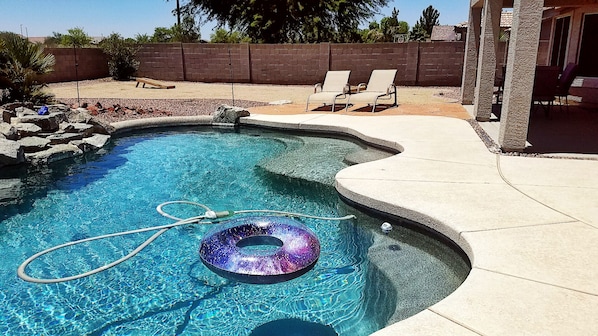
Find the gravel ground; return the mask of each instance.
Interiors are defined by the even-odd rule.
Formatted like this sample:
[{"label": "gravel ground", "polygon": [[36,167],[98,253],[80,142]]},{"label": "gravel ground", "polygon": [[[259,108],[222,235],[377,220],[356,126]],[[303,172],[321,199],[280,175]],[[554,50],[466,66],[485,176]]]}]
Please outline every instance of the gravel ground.
[{"label": "gravel ground", "polygon": [[[103,121],[110,122],[152,117],[171,116],[208,115],[213,113],[219,105],[225,104],[232,105],[232,85],[224,83],[164,82],[169,85],[175,85],[175,89],[168,90],[162,89],[152,89],[136,87],[136,81],[115,81],[109,77],[100,79],[49,84],[49,91],[57,96],[56,100],[71,106],[77,106],[77,93],[81,94],[80,102],[82,106],[91,106],[92,114]],[[247,108],[268,105],[268,101],[287,100],[297,104],[304,104],[306,99],[313,91],[313,86],[299,85],[295,86],[273,85],[234,84],[234,93],[235,98],[234,105]],[[397,90],[400,104],[426,104],[458,102],[460,98],[460,87],[416,87],[398,86]],[[101,106],[95,110],[93,106]]]},{"label": "gravel ground", "polygon": [[[96,117],[101,120],[109,123],[133,119],[169,116],[184,116],[209,115],[216,111],[217,107],[224,104],[233,105],[231,100],[217,99],[132,99],[110,98],[81,98],[80,101],[82,106],[88,105],[93,106],[100,104],[103,108],[98,111]],[[241,100],[235,100],[234,105],[237,106],[247,108],[266,105],[266,103]],[[60,98],[58,102],[72,106],[77,106],[77,98]],[[113,111],[115,107],[119,107],[117,111]]]},{"label": "gravel ground", "polygon": [[461,91],[460,87],[433,87],[430,89],[434,89],[438,91],[438,93],[435,93],[434,96],[446,99],[450,101],[459,102],[461,101]]}]

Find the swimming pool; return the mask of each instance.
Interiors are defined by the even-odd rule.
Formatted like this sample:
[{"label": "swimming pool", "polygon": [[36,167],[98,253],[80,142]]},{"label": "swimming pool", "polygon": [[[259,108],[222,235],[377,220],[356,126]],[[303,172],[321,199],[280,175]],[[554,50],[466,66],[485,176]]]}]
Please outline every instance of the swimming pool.
[{"label": "swimming pool", "polygon": [[[168,131],[138,134],[116,139],[114,146],[105,152],[77,163],[58,165],[21,176],[21,195],[2,206],[0,233],[0,285],[4,289],[0,294],[0,332],[9,335],[120,335],[124,334],[147,335],[250,335],[267,323],[280,322],[287,328],[306,328],[299,321],[330,327],[340,335],[367,335],[393,322],[417,313],[451,293],[464,279],[469,270],[467,262],[449,247],[425,235],[397,226],[388,236],[379,232],[380,221],[357,211],[340,201],[331,184],[335,172],[344,167],[342,160],[345,155],[361,149],[358,144],[342,140],[290,135],[259,130],[243,130],[239,132],[205,131]],[[133,259],[103,273],[66,283],[43,285],[28,283],[17,278],[16,269],[21,262],[36,252],[65,242],[108,233],[164,224],[172,222],[156,213],[155,207],[162,202],[181,199],[204,203],[216,210],[269,209],[307,213],[322,216],[357,215],[357,220],[340,222],[301,219],[320,239],[321,255],[313,269],[296,279],[275,284],[259,285],[236,282],[213,274],[198,258],[199,241],[211,226],[193,225],[171,229]],[[90,243],[54,252],[35,261],[28,269],[30,274],[45,277],[58,277],[75,274],[118,259],[133,249],[152,233],[145,233]],[[173,204],[167,211],[181,217],[197,216],[197,208]]]}]

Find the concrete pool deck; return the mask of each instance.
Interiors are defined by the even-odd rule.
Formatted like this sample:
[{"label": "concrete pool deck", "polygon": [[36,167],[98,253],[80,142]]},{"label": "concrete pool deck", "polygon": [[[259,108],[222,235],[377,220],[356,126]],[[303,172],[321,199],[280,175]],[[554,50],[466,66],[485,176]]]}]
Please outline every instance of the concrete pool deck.
[{"label": "concrete pool deck", "polygon": [[495,155],[489,151],[467,121],[450,117],[406,115],[369,117],[333,113],[319,114],[258,114],[250,109],[252,115],[241,120],[242,124],[288,129],[319,131],[349,134],[370,142],[402,150],[400,154],[381,160],[349,167],[336,174],[336,187],[340,194],[360,204],[422,223],[444,234],[462,247],[471,260],[472,270],[465,282],[451,295],[420,313],[377,332],[376,336],[403,335],[598,335],[598,267],[598,160],[573,160]]}]

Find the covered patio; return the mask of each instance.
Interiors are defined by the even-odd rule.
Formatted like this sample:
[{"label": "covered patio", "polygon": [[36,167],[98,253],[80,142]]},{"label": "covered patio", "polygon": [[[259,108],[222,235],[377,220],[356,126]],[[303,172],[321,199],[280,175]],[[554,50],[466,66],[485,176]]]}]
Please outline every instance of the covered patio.
[{"label": "covered patio", "polygon": [[[598,154],[598,114],[596,109],[598,86],[594,85],[598,72],[594,64],[596,39],[596,24],[598,17],[598,2],[594,0],[471,0],[462,86],[462,104],[471,105],[471,113],[504,152],[567,153]],[[569,63],[578,64],[580,71],[570,91],[576,98],[568,110],[557,105],[553,107],[548,119],[544,113],[539,113],[532,108],[532,96],[537,65],[558,67],[562,70]],[[513,23],[508,44],[503,83],[504,89],[501,104],[494,104],[495,80],[500,75],[499,58],[500,17],[503,8],[513,8]]]}]

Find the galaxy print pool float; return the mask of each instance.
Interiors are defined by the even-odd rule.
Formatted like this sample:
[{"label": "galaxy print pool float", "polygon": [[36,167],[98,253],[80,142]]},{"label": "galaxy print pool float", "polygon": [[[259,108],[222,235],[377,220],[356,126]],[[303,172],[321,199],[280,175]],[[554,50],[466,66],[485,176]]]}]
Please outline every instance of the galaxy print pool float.
[{"label": "galaxy print pool float", "polygon": [[318,260],[320,252],[320,243],[315,234],[303,224],[291,218],[275,216],[253,216],[233,219],[209,231],[202,240],[199,252],[201,260],[206,266],[219,275],[239,281],[248,283],[265,284],[275,283],[289,280],[304,274],[312,268]]}]

